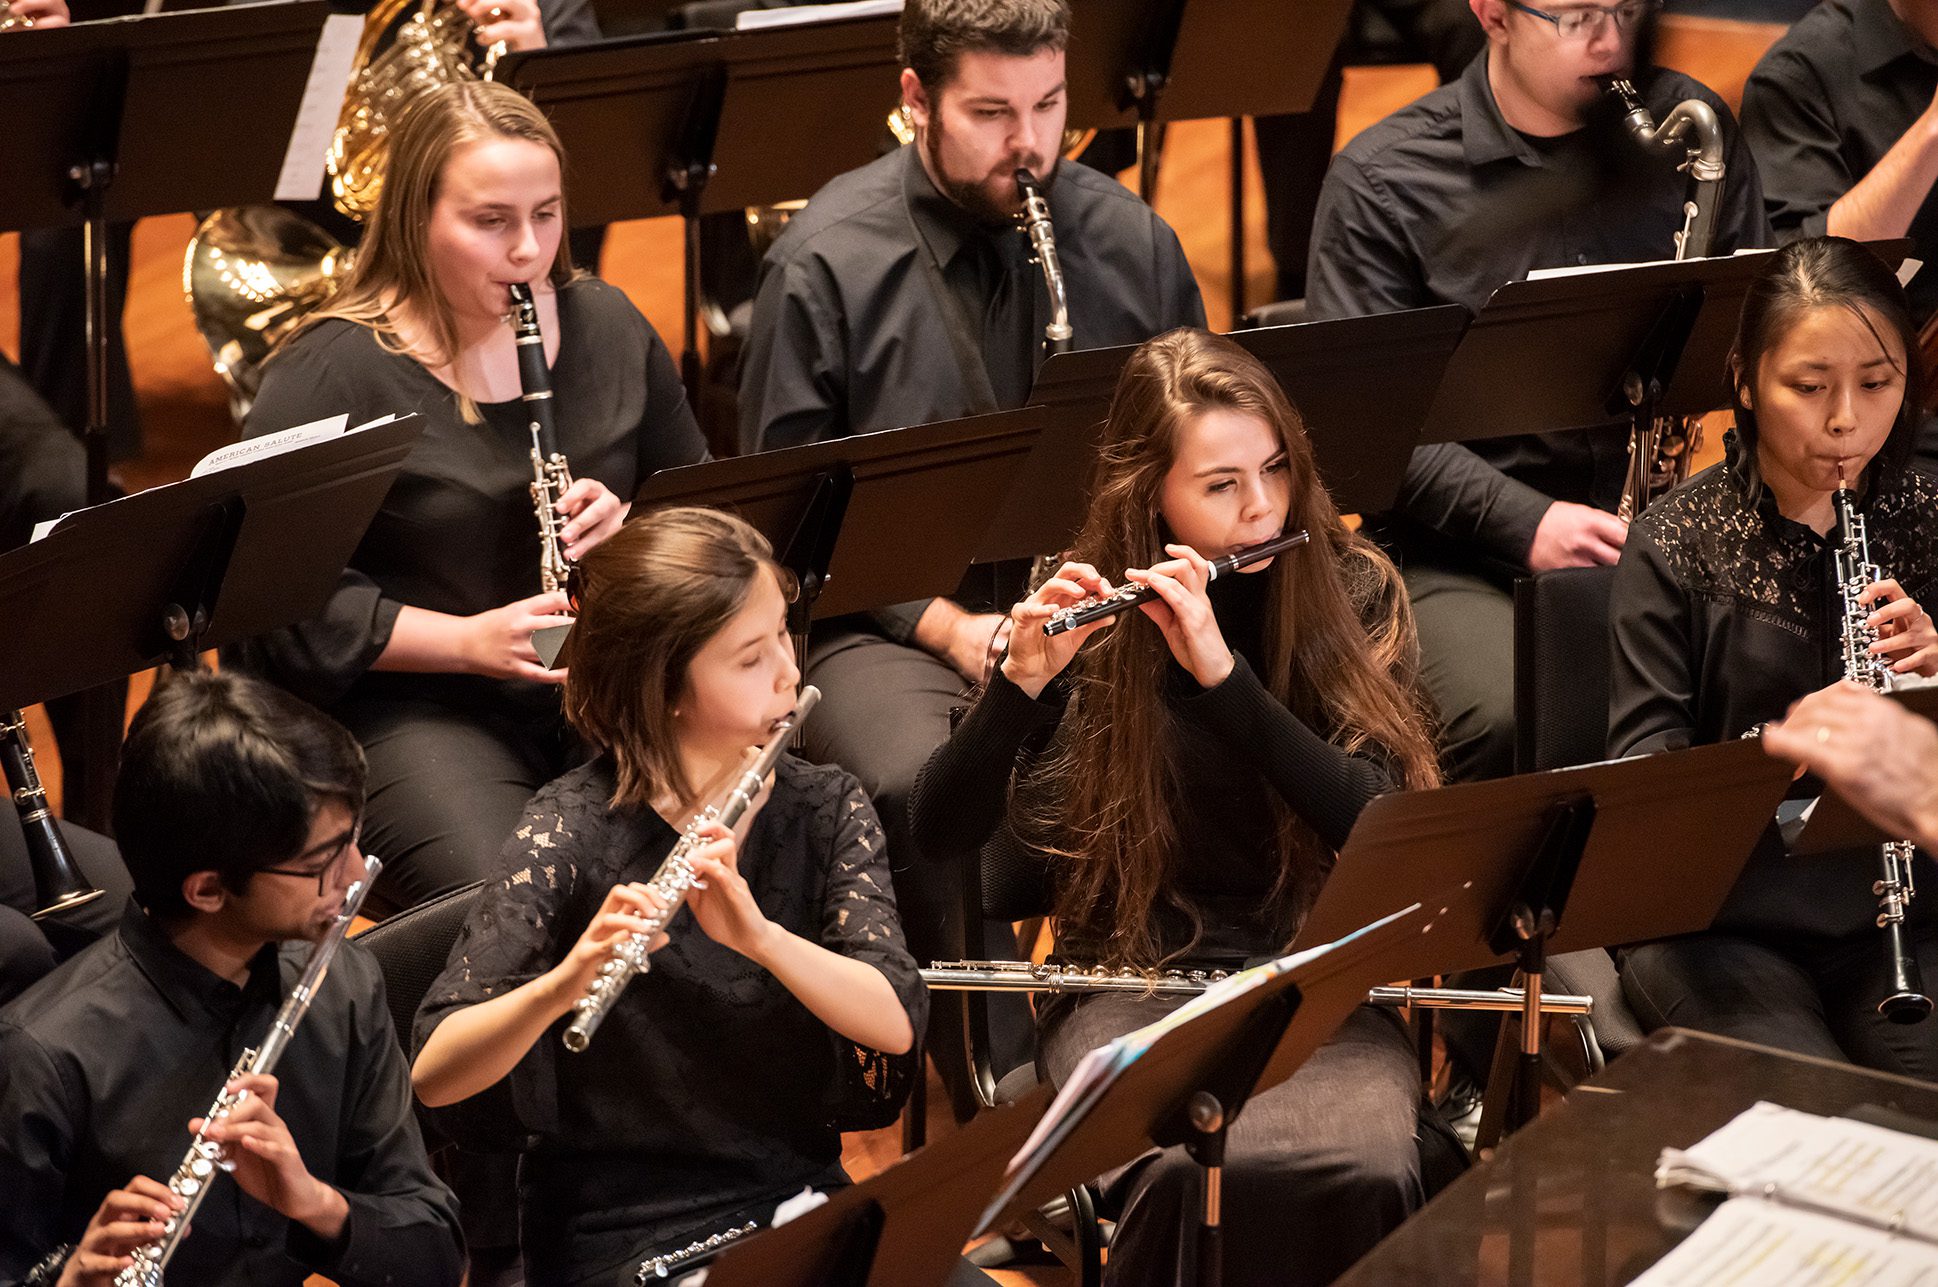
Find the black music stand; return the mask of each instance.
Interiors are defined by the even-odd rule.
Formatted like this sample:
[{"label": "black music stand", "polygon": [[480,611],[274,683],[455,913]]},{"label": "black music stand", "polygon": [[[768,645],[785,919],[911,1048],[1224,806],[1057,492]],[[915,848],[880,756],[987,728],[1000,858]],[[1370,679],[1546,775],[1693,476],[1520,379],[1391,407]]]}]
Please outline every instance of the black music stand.
[{"label": "black music stand", "polygon": [[1158,157],[1156,126],[1172,120],[1308,112],[1345,30],[1351,0],[1304,0],[1293,17],[1282,0],[1072,0],[1071,41],[1067,57],[1068,126],[1078,129],[1136,126],[1140,196],[1148,203],[1154,197]]},{"label": "black music stand", "polygon": [[995,504],[1009,493],[1047,418],[1041,407],[844,438],[662,471],[645,480],[634,498],[634,512],[673,505],[707,505],[734,511],[764,533],[802,586],[789,620],[804,659],[806,630],[811,621],[953,592],[983,543]]},{"label": "black music stand", "polygon": [[828,180],[881,154],[887,113],[896,103],[896,18],[875,17],[735,32],[700,31],[659,33],[588,45],[512,53],[501,62],[498,77],[527,95],[548,114],[571,156],[582,158],[568,177],[572,217],[576,223],[601,223],[678,213],[684,221],[686,275],[681,366],[690,401],[699,399],[699,215],[806,197]]},{"label": "black music stand", "polygon": [[1398,975],[1397,961],[1418,954],[1413,944],[1434,929],[1434,915],[1416,904],[1349,933],[1310,960],[1276,962],[1261,983],[1234,991],[1186,1018],[1170,1020],[1167,1029],[1125,1065],[1080,1088],[1074,1075],[1006,1176],[1003,1187],[983,1213],[979,1232],[1157,1146],[1181,1144],[1205,1172],[1202,1209],[1191,1217],[1186,1241],[1195,1245],[1196,1287],[1215,1287],[1222,1280],[1221,1175],[1226,1134],[1250,1097],[1285,1081],[1367,997],[1369,987]]},{"label": "black music stand", "polygon": [[1432,936],[1418,940],[1391,977],[1414,978],[1472,970],[1513,958],[1525,977],[1522,1046],[1509,1121],[1518,1127],[1538,1112],[1541,1036],[1540,990],[1546,955],[1675,936],[1709,929],[1789,785],[1792,770],[1751,742],[1738,742],[1376,798],[1362,812],[1295,944],[1319,944],[1413,899],[1428,900],[1438,919]]},{"label": "black music stand", "polygon": [[[1450,305],[1428,309],[1243,331],[1226,336],[1266,364],[1301,413],[1324,481],[1341,512],[1377,512],[1392,505],[1421,430],[1434,389],[1466,325],[1466,310]],[[1066,548],[1087,510],[1090,480],[1108,407],[1122,369],[1136,345],[1054,354],[1040,368],[1028,402],[1054,413],[977,560],[992,561]]]},{"label": "black music stand", "polygon": [[34,626],[9,632],[0,666],[0,706],[24,706],[104,683],[162,662],[192,668],[199,652],[312,616],[327,599],[423,428],[412,416],[131,496],[66,517],[42,540],[0,555],[0,616]]},{"label": "black music stand", "polygon": [[921,1149],[869,1180],[834,1193],[826,1204],[726,1251],[708,1269],[707,1283],[717,1287],[937,1287],[946,1281],[969,1238],[978,1213],[1049,1101],[1049,1088],[1043,1085],[1015,1103],[982,1114],[941,1141]]},{"label": "black music stand", "polygon": [[[1878,845],[1904,837],[1887,837],[1839,794],[1827,790],[1782,827],[1786,851],[1795,856],[1813,856],[1849,849]],[[1893,693],[1893,699],[1914,713],[1927,719],[1938,720],[1938,684]]]},{"label": "black music stand", "polygon": [[[105,241],[107,225],[156,214],[265,201],[274,191],[328,6],[320,0],[123,18],[34,32],[0,46],[0,172],[0,230],[83,225],[85,231],[88,393],[87,492],[91,505],[107,500],[107,442]],[[180,129],[184,119],[224,121],[220,137]]]}]

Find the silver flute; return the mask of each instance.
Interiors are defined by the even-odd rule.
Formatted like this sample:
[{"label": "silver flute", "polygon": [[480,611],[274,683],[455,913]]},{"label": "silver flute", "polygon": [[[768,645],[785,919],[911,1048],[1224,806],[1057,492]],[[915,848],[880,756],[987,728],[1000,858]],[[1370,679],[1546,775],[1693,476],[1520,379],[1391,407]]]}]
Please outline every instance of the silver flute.
[{"label": "silver flute", "polygon": [[271,1074],[300,1025],[382,864],[376,856],[366,856],[363,876],[351,885],[333,922],[313,951],[301,977],[279,1009],[259,1046],[245,1050],[232,1068],[184,1158],[167,1183],[170,1192],[184,1201],[184,1208],[166,1220],[161,1237],[133,1251],[134,1263],[116,1274],[115,1287],[160,1287],[167,1265],[183,1239],[196,1212],[217,1177],[217,1172],[234,1170],[224,1146],[207,1137],[209,1126],[223,1120],[246,1099],[247,1091],[231,1091],[228,1085],[246,1074]]},{"label": "silver flute", "polygon": [[526,410],[531,441],[530,459],[533,475],[530,491],[539,530],[541,590],[549,593],[563,588],[570,571],[560,534],[565,522],[557,506],[574,481],[566,458],[558,446],[553,410],[553,392],[534,297],[528,284],[514,283],[508,287],[513,302],[512,321],[521,387],[521,400]]},{"label": "silver flute", "polygon": [[675,1272],[684,1275],[702,1267],[748,1235],[758,1231],[759,1227],[755,1222],[749,1221],[691,1243],[679,1249],[646,1259],[638,1267],[634,1280],[638,1287],[649,1287],[653,1283],[671,1278]]},{"label": "silver flute", "polygon": [[[1890,692],[1898,680],[1887,657],[1870,651],[1880,632],[1866,622],[1878,605],[1861,602],[1865,589],[1884,578],[1881,569],[1870,560],[1865,519],[1856,509],[1854,496],[1841,476],[1833,498],[1836,516],[1832,547],[1834,575],[1842,609],[1841,653],[1844,678],[1874,691]],[[1879,901],[1877,924],[1883,932],[1891,985],[1877,1006],[1878,1013],[1895,1023],[1910,1024],[1925,1020],[1933,1011],[1933,1001],[1923,988],[1919,966],[1905,942],[1904,915],[1915,894],[1913,879],[1914,845],[1907,841],[1888,841],[1880,847],[1880,876],[1871,889]]]},{"label": "silver flute", "polygon": [[[1045,636],[1052,636],[1079,628],[1092,622],[1116,615],[1156,597],[1156,593],[1148,585],[1132,584],[1122,585],[1110,594],[1087,599],[1058,610],[1043,624],[1042,631]],[[1210,562],[1209,581],[1228,575],[1309,541],[1309,532],[1299,530],[1235,552]]]},{"label": "silver flute", "polygon": [[1039,266],[1043,275],[1051,307],[1051,319],[1045,326],[1044,352],[1049,355],[1068,351],[1073,337],[1073,329],[1070,322],[1066,282],[1061,268],[1047,199],[1037,178],[1026,168],[1019,168],[1014,176],[1024,202],[1020,219],[1034,251],[1033,262]]},{"label": "silver flute", "polygon": [[674,918],[698,878],[689,858],[699,846],[701,829],[715,820],[730,829],[736,825],[756,797],[790,740],[821,698],[819,689],[807,684],[800,693],[794,710],[775,725],[770,739],[751,765],[737,777],[720,799],[698,812],[646,884],[661,906],[660,912],[641,916],[648,928],[625,935],[616,945],[573,1008],[573,1017],[562,1035],[563,1044],[573,1053],[584,1051],[628,984],[637,976],[650,971],[649,953],[653,938]]},{"label": "silver flute", "polygon": [[[1151,970],[1005,960],[971,961],[936,962],[918,972],[930,989],[949,991],[993,991],[1065,994],[1101,992],[1131,992],[1154,996],[1194,996],[1231,975],[1223,970]],[[1368,1005],[1521,1012],[1524,1004],[1523,989],[1505,987],[1491,990],[1382,986],[1369,989]],[[1589,1015],[1592,1011],[1592,998],[1586,995],[1542,993],[1541,1010],[1562,1015]]]}]

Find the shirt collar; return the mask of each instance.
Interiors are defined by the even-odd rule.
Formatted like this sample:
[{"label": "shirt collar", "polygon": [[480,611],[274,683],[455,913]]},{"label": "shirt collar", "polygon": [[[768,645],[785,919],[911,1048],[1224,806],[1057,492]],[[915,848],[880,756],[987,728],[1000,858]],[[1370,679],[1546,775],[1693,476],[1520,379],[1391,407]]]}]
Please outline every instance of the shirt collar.
[{"label": "shirt collar", "polygon": [[917,144],[905,144],[902,149],[905,154],[905,191],[911,215],[919,222],[923,234],[941,266],[947,268],[964,248],[987,240],[989,231],[968,212],[939,192],[921,161]]},{"label": "shirt collar", "polygon": [[266,944],[251,961],[248,978],[241,987],[219,977],[175,946],[163,927],[130,896],[117,932],[132,959],[167,1003],[180,1015],[187,1016],[186,1006],[192,1001],[208,1012],[224,1019],[234,1019],[250,1004],[278,1004],[281,989],[280,960],[277,944]]},{"label": "shirt collar", "polygon": [[1506,122],[1494,97],[1488,77],[1489,50],[1483,49],[1468,66],[1458,82],[1457,94],[1461,117],[1462,142],[1467,163],[1480,166],[1511,158],[1536,168],[1544,164],[1541,154]]},{"label": "shirt collar", "polygon": [[1934,57],[1919,37],[1906,26],[1886,0],[1860,0],[1851,6],[1856,67],[1860,76],[1873,73],[1904,57],[1916,57],[1931,61]]}]

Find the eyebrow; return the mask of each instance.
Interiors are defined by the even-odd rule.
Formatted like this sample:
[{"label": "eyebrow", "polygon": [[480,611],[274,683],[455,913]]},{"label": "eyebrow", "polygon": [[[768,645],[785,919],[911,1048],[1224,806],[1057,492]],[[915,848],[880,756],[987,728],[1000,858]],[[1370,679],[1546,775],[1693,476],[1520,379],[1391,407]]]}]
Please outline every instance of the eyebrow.
[{"label": "eyebrow", "polygon": [[[989,105],[1007,107],[1010,102],[1007,98],[992,94],[971,96],[967,102],[971,107]],[[1067,87],[1067,82],[1062,82],[1035,101],[1039,103],[1047,102],[1064,93]]]},{"label": "eyebrow", "polygon": [[[514,204],[505,202],[482,202],[467,207],[474,211],[508,211],[516,208]],[[562,201],[562,193],[553,195],[538,203],[536,208],[542,208]]]},{"label": "eyebrow", "polygon": [[355,837],[357,830],[356,824],[354,823],[337,835],[295,855],[291,862],[316,856],[341,849]]},{"label": "eyebrow", "polygon": [[[1244,467],[1233,465],[1219,465],[1206,468],[1195,473],[1193,478],[1202,478],[1220,474],[1244,472]],[[1270,465],[1287,458],[1288,453],[1281,450],[1265,461],[1260,468]]]}]

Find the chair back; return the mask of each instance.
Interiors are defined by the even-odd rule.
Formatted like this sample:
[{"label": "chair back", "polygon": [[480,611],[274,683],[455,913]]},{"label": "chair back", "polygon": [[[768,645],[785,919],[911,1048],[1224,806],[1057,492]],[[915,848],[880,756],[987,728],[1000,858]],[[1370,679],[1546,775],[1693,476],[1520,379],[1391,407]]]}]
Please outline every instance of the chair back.
[{"label": "chair back", "polygon": [[387,918],[356,937],[358,942],[377,957],[384,979],[388,1004],[401,1047],[409,1055],[415,1013],[432,983],[442,971],[460,931],[480,893],[483,883],[476,881]]},{"label": "chair back", "polygon": [[1514,682],[1516,717],[1515,771],[1523,773],[1595,762],[1606,758],[1609,672],[1609,606],[1614,570],[1612,565],[1551,571],[1516,580],[1514,595]]}]

